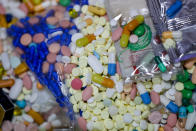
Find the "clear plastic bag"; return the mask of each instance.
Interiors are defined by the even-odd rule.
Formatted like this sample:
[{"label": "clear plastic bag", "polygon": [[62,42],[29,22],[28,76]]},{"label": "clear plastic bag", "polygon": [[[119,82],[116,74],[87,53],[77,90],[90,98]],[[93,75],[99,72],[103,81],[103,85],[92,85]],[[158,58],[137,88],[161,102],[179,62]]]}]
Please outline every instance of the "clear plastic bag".
[{"label": "clear plastic bag", "polygon": [[[182,33],[182,40],[178,41],[176,41],[176,48],[167,50],[172,62],[174,63],[178,63],[178,62],[190,59],[196,56],[195,47],[195,43],[196,39],[193,35],[196,30],[195,26],[196,22],[195,16],[196,11],[195,7],[196,3],[196,1],[192,0],[186,0],[182,1],[178,0],[161,0],[159,1],[147,0],[148,8],[149,6],[151,17],[152,15],[153,22],[157,31],[157,33],[161,35],[164,32],[168,30],[172,31],[176,31],[180,30]],[[169,15],[168,11],[172,6],[176,4],[176,2],[182,3],[181,7],[179,4],[179,9],[176,9],[171,16]]]},{"label": "clear plastic bag", "polygon": [[[145,23],[144,25],[145,29],[145,33],[143,36],[139,37],[137,44],[133,44],[129,43],[127,48],[122,48],[119,43],[120,43],[120,40],[115,41],[115,45],[118,59],[120,66],[122,77],[126,78],[129,77],[136,79],[142,79],[147,77],[151,77],[156,74],[160,73],[160,71],[158,68],[157,64],[154,59],[155,59],[155,56],[159,57],[165,66],[171,68],[168,68],[168,71],[170,71],[174,68],[171,65],[170,60],[166,58],[164,53],[165,51],[163,47],[164,46],[159,46],[158,44],[154,44],[153,45],[155,33],[156,34],[151,18],[148,13],[148,9],[145,0],[136,0],[138,1],[131,0],[127,1],[117,0],[114,1],[110,0],[106,0],[105,3],[108,14],[109,15],[110,23],[114,20],[118,21],[118,25],[114,27],[111,26],[113,32],[124,23],[128,23],[130,21],[134,19],[134,15],[144,15],[145,17]],[[149,37],[145,39],[146,34],[150,35],[149,36]],[[143,39],[146,42],[142,42]],[[158,48],[155,50],[154,52],[154,48]]]}]

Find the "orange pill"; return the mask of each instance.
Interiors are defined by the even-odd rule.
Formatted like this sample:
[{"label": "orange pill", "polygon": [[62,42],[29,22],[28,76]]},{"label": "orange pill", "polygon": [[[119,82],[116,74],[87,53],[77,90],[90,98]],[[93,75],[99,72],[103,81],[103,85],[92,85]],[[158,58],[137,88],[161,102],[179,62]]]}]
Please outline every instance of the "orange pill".
[{"label": "orange pill", "polygon": [[44,88],[42,84],[39,82],[37,82],[37,87],[36,85],[37,89],[42,90]]},{"label": "orange pill", "polygon": [[85,21],[87,25],[91,25],[93,22],[94,21],[90,18],[87,18]]},{"label": "orange pill", "polygon": [[88,42],[90,43],[97,38],[92,34],[88,35],[85,36],[88,38]]},{"label": "orange pill", "polygon": [[163,38],[166,39],[173,38],[172,32],[170,31],[166,31],[168,32],[163,32],[162,35]]},{"label": "orange pill", "polygon": [[0,80],[0,88],[10,87],[14,85],[15,82],[14,79],[9,79],[7,80]]},{"label": "orange pill", "polygon": [[126,25],[128,30],[131,31],[132,31],[141,24],[136,20],[135,19],[133,20]]},{"label": "orange pill", "polygon": [[24,125],[27,126],[30,124],[29,122],[25,121],[24,120]]},{"label": "orange pill", "polygon": [[33,111],[35,110],[30,109],[27,114],[31,116],[37,124],[41,125],[44,121],[43,117],[37,112]]},{"label": "orange pill", "polygon": [[16,67],[14,71],[15,75],[19,75],[27,71],[28,69],[28,67],[25,62],[23,62],[17,67]]},{"label": "orange pill", "polygon": [[33,12],[34,10],[34,6],[31,1],[32,0],[26,0],[25,3],[30,12]]}]

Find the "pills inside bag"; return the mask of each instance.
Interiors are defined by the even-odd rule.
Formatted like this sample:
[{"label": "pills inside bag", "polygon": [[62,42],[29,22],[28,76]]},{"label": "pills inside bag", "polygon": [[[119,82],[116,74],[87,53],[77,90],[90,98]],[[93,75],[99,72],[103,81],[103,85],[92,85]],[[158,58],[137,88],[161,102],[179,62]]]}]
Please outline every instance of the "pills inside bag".
[{"label": "pills inside bag", "polygon": [[[166,7],[171,3],[171,7],[167,9],[166,16],[162,16],[164,5],[160,6],[162,8],[155,7],[160,3],[155,1],[149,5],[149,1],[141,0],[136,1],[108,0],[27,0],[23,1],[5,0],[0,0],[0,62],[0,130],[5,131],[39,131],[52,130],[56,131],[60,130],[103,131],[187,131],[196,130],[195,122],[196,112],[196,74],[194,48],[194,28],[191,29],[190,33],[193,37],[187,37],[187,29],[166,31],[165,24],[160,25],[164,18],[169,19],[180,16],[177,12],[184,8],[192,2],[176,0],[166,3]],[[183,55],[179,58],[177,53],[184,54],[188,52],[189,55]],[[183,47],[188,41],[192,46]],[[165,32],[158,33],[165,27]],[[151,14],[156,13],[156,18]],[[194,52],[189,52],[190,48]]]}]

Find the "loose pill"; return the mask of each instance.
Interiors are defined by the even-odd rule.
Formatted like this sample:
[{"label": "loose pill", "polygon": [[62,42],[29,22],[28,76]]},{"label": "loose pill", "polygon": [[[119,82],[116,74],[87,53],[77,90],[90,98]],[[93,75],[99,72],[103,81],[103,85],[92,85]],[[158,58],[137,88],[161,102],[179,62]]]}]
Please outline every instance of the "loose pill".
[{"label": "loose pill", "polygon": [[112,40],[115,41],[119,40],[123,31],[124,30],[120,27],[119,27],[114,31],[112,33]]},{"label": "loose pill", "polygon": [[91,5],[88,6],[88,11],[89,11],[95,14],[100,16],[104,16],[106,14],[106,10],[103,8]]},{"label": "loose pill", "polygon": [[48,73],[49,69],[49,63],[45,61],[44,63],[43,61],[42,69],[43,74],[44,73]]},{"label": "loose pill", "polygon": [[87,101],[90,97],[91,98],[93,91],[92,87],[89,86],[86,88],[85,89],[82,93],[82,97],[83,101]]},{"label": "loose pill", "polygon": [[16,79],[14,84],[11,88],[9,94],[10,98],[15,99],[17,98],[22,90],[23,83],[21,79]]},{"label": "loose pill", "polygon": [[37,124],[39,124],[39,125],[43,123],[44,121],[43,117],[38,113],[31,109],[27,112],[28,115],[32,117]]},{"label": "loose pill", "polygon": [[80,127],[83,131],[86,131],[87,129],[87,124],[86,120],[82,117],[79,117],[77,120]]},{"label": "loose pill", "polygon": [[14,79],[9,79],[7,80],[0,80],[0,88],[10,87],[14,85],[15,82]]},{"label": "loose pill", "polygon": [[34,35],[33,38],[33,42],[38,43],[40,43],[44,41],[45,39],[45,38],[44,34],[40,33],[38,33]]},{"label": "loose pill", "polygon": [[21,44],[25,46],[27,46],[32,42],[32,38],[30,34],[26,33],[22,35],[20,39]]},{"label": "loose pill", "polygon": [[138,39],[139,39],[137,35],[134,35],[132,34],[129,39],[130,42],[134,44],[135,43],[137,43]]},{"label": "loose pill", "polygon": [[58,43],[54,43],[50,45],[48,49],[49,49],[50,53],[52,53],[57,54],[60,50],[60,45]]},{"label": "loose pill", "polygon": [[46,56],[48,57],[46,58],[49,63],[51,64],[55,63],[56,59],[56,54],[52,53],[50,53]]},{"label": "loose pill", "polygon": [[83,84],[81,80],[82,79],[76,78],[72,80],[71,84],[72,88],[76,90],[80,90],[82,88],[82,84]]},{"label": "loose pill", "polygon": [[93,74],[92,77],[92,81],[94,81],[96,83],[100,84],[105,87],[112,88],[114,87],[114,83],[111,79],[103,77],[97,74]]},{"label": "loose pill", "polygon": [[101,74],[103,71],[103,67],[101,63],[94,55],[90,55],[89,57],[88,55],[88,63],[93,70],[98,74]]},{"label": "loose pill", "polygon": [[71,57],[69,56],[71,56],[71,52],[69,48],[66,46],[62,46],[61,49],[61,53],[65,56]]}]

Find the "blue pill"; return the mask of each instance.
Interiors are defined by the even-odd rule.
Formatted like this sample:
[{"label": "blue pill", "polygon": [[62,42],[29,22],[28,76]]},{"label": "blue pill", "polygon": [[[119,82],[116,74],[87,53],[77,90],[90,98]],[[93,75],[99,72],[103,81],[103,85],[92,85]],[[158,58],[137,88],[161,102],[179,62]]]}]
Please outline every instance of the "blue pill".
[{"label": "blue pill", "polygon": [[177,13],[178,13],[178,12],[182,7],[182,1],[180,0],[176,0],[176,2],[170,6],[166,12],[166,15],[171,18]]},{"label": "blue pill", "polygon": [[26,105],[26,101],[24,100],[20,100],[22,101],[16,101],[16,104],[19,108],[24,109]]}]

